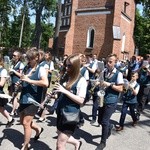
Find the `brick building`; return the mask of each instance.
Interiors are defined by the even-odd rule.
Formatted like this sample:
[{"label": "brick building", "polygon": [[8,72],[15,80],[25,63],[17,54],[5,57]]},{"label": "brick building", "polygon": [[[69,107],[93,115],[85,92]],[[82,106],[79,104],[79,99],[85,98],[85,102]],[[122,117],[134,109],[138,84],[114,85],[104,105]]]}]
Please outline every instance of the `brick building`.
[{"label": "brick building", "polygon": [[64,0],[64,3],[62,7],[62,19],[60,31],[59,36],[59,44],[60,54],[63,50],[65,54],[70,54],[78,52],[84,53],[87,50],[93,53],[98,55],[99,58],[106,57],[108,54],[113,53],[117,54],[120,59],[124,59],[133,55],[135,48],[133,36],[134,26],[135,13],[135,9],[136,5],[134,0]]}]

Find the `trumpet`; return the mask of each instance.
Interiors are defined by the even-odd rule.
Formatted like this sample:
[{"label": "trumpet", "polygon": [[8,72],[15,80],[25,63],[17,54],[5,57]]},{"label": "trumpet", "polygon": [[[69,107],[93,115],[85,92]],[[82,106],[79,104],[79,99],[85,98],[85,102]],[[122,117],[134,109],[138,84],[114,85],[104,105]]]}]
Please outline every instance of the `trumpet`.
[{"label": "trumpet", "polygon": [[127,79],[124,79],[123,92],[124,93],[125,93],[129,90],[132,85],[133,81],[131,79],[130,83]]}]

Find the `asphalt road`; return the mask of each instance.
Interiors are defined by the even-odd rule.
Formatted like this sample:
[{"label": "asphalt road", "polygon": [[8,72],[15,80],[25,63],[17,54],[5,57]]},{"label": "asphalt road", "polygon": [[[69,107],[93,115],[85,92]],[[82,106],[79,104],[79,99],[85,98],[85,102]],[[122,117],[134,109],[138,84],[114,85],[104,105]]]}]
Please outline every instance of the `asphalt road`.
[{"label": "asphalt road", "polygon": [[[126,116],[125,126],[123,131],[117,132],[116,132],[114,127],[112,130],[112,134],[107,141],[107,145],[105,149],[106,150],[150,150],[150,105],[149,103],[141,116],[140,121],[139,121],[137,126],[135,127],[131,126],[132,122],[130,115]],[[91,119],[92,101],[89,101],[83,108],[82,106],[82,110],[84,114],[85,120],[85,124],[81,128],[77,130],[74,136],[79,139],[83,142],[81,149],[82,150],[95,150],[96,147],[100,141],[101,137],[101,127],[95,126],[91,126],[90,121]],[[21,148],[21,144],[23,143],[23,128],[19,123],[19,117],[15,117],[15,121],[13,126],[10,128],[5,128],[5,127],[7,120],[0,114],[1,115],[0,124],[0,150],[17,150]],[[35,134],[33,130],[31,141],[31,149],[34,150],[55,150],[56,148],[56,143],[57,137],[56,128],[55,123],[56,125],[56,114],[52,115],[47,114],[46,117],[46,121],[38,124],[44,128],[44,132],[42,133],[40,138],[38,142],[33,142],[33,138]],[[114,125],[118,123],[120,115],[121,103],[119,103],[116,111],[113,115],[111,119],[111,121]],[[74,150],[74,146],[67,144],[67,146],[66,150]],[[10,112],[11,108],[12,107],[8,107],[7,108]],[[52,105],[53,102],[49,104]]]}]

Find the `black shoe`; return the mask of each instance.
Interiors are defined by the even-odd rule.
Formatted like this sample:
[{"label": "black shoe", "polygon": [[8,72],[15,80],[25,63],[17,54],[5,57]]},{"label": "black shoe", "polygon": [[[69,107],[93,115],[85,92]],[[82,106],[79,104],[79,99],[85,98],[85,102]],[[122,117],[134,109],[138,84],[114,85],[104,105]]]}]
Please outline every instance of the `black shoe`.
[{"label": "black shoe", "polygon": [[107,140],[111,134],[111,132],[113,127],[112,123],[109,128],[108,135]]},{"label": "black shoe", "polygon": [[137,113],[136,116],[137,121],[141,120],[140,119],[140,113]]},{"label": "black shoe", "polygon": [[37,141],[40,137],[41,134],[44,130],[42,127],[41,130],[39,134],[36,136],[35,134],[34,141]]},{"label": "black shoe", "polygon": [[97,146],[98,147],[94,150],[102,150],[106,147],[106,143],[102,142]]},{"label": "black shoe", "polygon": [[7,125],[6,123],[6,128],[11,127],[13,124],[15,120],[14,121],[13,117],[11,121],[8,121]]},{"label": "black shoe", "polygon": [[123,127],[119,126],[117,128],[116,126],[116,131],[122,131],[123,129]]}]

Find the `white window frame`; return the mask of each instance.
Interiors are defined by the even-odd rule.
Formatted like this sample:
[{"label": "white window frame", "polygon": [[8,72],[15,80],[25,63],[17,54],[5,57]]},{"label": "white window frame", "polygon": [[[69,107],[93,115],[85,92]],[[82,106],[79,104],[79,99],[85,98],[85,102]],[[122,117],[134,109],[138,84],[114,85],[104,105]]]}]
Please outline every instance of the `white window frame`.
[{"label": "white window frame", "polygon": [[[94,43],[95,31],[93,27],[90,27],[88,30],[87,35],[87,39],[86,48],[93,48],[94,47]],[[92,38],[91,40],[92,36],[91,38],[92,34],[92,30],[94,32],[93,41],[92,47],[91,44],[91,42]]]}]

